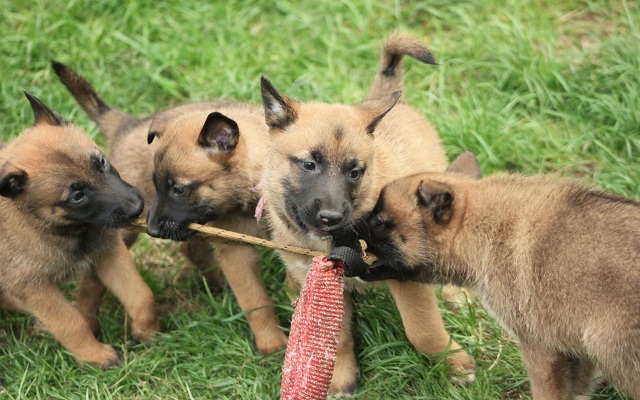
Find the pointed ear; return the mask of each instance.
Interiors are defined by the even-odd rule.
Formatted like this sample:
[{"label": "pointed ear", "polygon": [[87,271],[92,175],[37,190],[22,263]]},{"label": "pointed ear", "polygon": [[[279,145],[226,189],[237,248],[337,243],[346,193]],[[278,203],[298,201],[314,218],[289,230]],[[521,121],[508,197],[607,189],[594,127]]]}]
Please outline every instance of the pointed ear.
[{"label": "pointed ear", "polygon": [[62,126],[68,124],[61,116],[56,113],[52,111],[43,103],[37,98],[29,93],[25,91],[24,93],[31,105],[32,109],[34,113],[34,125],[45,124],[55,126]]},{"label": "pointed ear", "polygon": [[262,96],[265,112],[266,122],[270,129],[279,129],[281,130],[285,128],[296,120],[298,116],[298,106],[296,102],[279,93],[269,80],[263,76],[261,79],[261,86]]},{"label": "pointed ear", "polygon": [[459,155],[448,167],[445,172],[457,173],[465,175],[474,179],[479,179],[483,176],[477,159],[473,152],[466,150]]},{"label": "pointed ear", "polygon": [[223,153],[230,154],[235,148],[239,139],[239,129],[237,123],[231,119],[218,112],[214,112],[209,114],[205,122],[198,138],[199,145],[217,153]]},{"label": "pointed ear", "polygon": [[435,222],[439,224],[442,223],[446,223],[450,220],[451,214],[451,206],[454,198],[452,193],[448,191],[438,190],[431,190],[421,181],[417,189],[418,204],[429,209]]},{"label": "pointed ear", "polygon": [[147,136],[147,140],[148,144],[151,144],[156,137],[159,137],[160,133],[157,131],[150,131]]},{"label": "pointed ear", "polygon": [[389,96],[381,98],[362,101],[354,105],[365,113],[368,123],[365,131],[369,134],[373,134],[374,131],[378,124],[387,113],[394,107],[401,96],[403,92],[399,91]]},{"label": "pointed ear", "polygon": [[23,170],[19,169],[8,163],[7,162],[0,171],[0,196],[11,198],[13,198],[24,192],[28,179],[27,173]]}]

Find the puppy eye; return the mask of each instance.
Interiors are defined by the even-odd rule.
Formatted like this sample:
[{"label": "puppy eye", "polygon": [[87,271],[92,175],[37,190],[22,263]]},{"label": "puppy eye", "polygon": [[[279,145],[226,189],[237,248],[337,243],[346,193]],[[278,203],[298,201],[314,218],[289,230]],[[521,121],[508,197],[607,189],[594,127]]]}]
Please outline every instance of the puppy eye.
[{"label": "puppy eye", "polygon": [[103,155],[101,153],[98,157],[97,161],[100,169],[103,171],[107,171],[109,166],[109,162],[107,158]]},{"label": "puppy eye", "polygon": [[70,203],[75,204],[81,203],[86,197],[86,194],[82,191],[74,191],[69,198]]},{"label": "puppy eye", "polygon": [[181,196],[185,194],[187,190],[185,186],[174,186],[173,189],[173,193],[178,196]]},{"label": "puppy eye", "polygon": [[383,217],[379,214],[378,213],[371,221],[371,225],[373,229],[377,230],[381,230],[385,228],[385,222]]},{"label": "puppy eye", "polygon": [[362,171],[359,169],[354,169],[350,171],[349,177],[354,180],[355,180],[359,179],[362,175]]},{"label": "puppy eye", "polygon": [[308,161],[302,161],[301,164],[304,169],[308,171],[312,171],[316,169],[316,166],[314,162]]}]

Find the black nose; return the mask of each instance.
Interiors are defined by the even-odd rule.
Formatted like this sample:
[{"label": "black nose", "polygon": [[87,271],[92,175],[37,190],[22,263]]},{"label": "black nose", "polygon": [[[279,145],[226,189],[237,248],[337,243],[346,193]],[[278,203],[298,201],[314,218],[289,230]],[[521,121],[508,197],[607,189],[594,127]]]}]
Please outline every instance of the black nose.
[{"label": "black nose", "polygon": [[137,193],[137,197],[132,206],[130,212],[129,217],[132,218],[137,218],[142,212],[144,208],[144,201],[141,195]]},{"label": "black nose", "polygon": [[147,232],[150,236],[155,237],[160,237],[161,228],[163,224],[157,223],[157,221],[152,218],[151,212],[148,212],[147,215],[146,219],[147,225]]},{"label": "black nose", "polygon": [[330,210],[320,210],[318,213],[318,217],[322,223],[328,227],[332,227],[340,223],[343,219],[343,213],[338,211]]}]

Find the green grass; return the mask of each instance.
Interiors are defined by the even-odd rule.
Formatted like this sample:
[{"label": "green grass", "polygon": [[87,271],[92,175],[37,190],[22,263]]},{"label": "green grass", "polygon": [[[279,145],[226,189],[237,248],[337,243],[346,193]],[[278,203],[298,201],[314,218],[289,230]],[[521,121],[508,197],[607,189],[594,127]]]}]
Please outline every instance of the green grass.
[{"label": "green grass", "polygon": [[[32,123],[31,109],[21,92],[25,89],[103,142],[94,124],[86,117],[48,68],[51,58],[67,63],[86,76],[109,103],[139,116],[182,102],[219,98],[259,102],[259,75],[267,75],[285,94],[304,101],[355,102],[364,97],[375,72],[382,40],[393,28],[413,32],[429,44],[441,64],[434,67],[406,61],[406,100],[427,115],[439,130],[450,157],[467,148],[477,153],[485,173],[508,170],[532,173],[556,171],[564,175],[575,176],[622,195],[640,197],[640,6],[633,1],[460,1],[426,0],[414,3],[360,0],[181,2],[108,1],[43,1],[23,2],[0,0],[0,113],[2,120],[1,140],[9,140]],[[136,259],[159,302],[163,333],[150,345],[127,346],[122,307],[108,296],[101,317],[103,341],[119,346],[125,356],[123,366],[106,371],[76,364],[54,339],[34,328],[32,318],[0,311],[0,374],[4,379],[0,397],[10,399],[186,399],[190,398],[273,399],[278,393],[283,352],[261,357],[256,353],[249,330],[230,291],[210,296],[200,278],[169,243],[146,240],[133,247]],[[400,318],[388,294],[380,291],[357,295],[355,333],[362,383],[357,399],[513,399],[530,398],[526,375],[514,343],[477,304],[458,313],[442,310],[451,334],[477,358],[477,382],[464,387],[451,386],[446,378],[443,365],[414,351],[402,331]],[[264,251],[265,279],[286,327],[292,312],[284,284],[284,270],[273,254]],[[621,399],[613,389],[603,389],[594,399]]]}]

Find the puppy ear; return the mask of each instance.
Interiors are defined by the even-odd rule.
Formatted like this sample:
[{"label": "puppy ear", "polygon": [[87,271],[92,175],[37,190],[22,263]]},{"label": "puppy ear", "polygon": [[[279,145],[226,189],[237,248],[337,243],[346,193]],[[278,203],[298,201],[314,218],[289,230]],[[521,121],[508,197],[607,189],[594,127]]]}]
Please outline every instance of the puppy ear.
[{"label": "puppy ear", "polygon": [[483,176],[477,159],[474,153],[468,150],[466,150],[459,155],[448,167],[445,172],[457,173],[465,175],[474,179],[479,179]]},{"label": "puppy ear", "polygon": [[261,78],[261,88],[262,96],[265,112],[266,122],[269,128],[282,130],[292,123],[297,119],[298,115],[297,109],[298,109],[297,103],[278,92],[271,82],[263,76]]},{"label": "puppy ear", "polygon": [[0,195],[4,197],[13,198],[24,192],[28,179],[28,175],[24,170],[16,168],[8,163],[0,170]]},{"label": "puppy ear", "polygon": [[442,223],[447,223],[451,217],[451,208],[454,196],[450,191],[436,190],[431,190],[421,181],[417,189],[418,204],[428,209],[431,213],[435,222],[439,224]]},{"label": "puppy ear", "polygon": [[25,91],[24,93],[31,105],[32,109],[34,113],[34,125],[45,124],[55,126],[62,126],[68,124],[61,116],[54,112],[49,109],[44,103],[34,96],[29,93]]},{"label": "puppy ear", "polygon": [[237,123],[231,119],[218,112],[214,112],[209,114],[205,122],[198,138],[198,144],[201,146],[216,152],[230,154],[235,148],[239,139],[239,129]]},{"label": "puppy ear", "polygon": [[396,91],[392,95],[376,99],[366,100],[354,105],[365,113],[368,123],[366,130],[367,133],[372,135],[378,124],[382,119],[396,104],[402,95],[402,91]]}]

